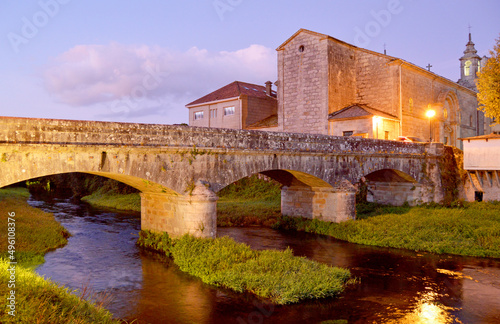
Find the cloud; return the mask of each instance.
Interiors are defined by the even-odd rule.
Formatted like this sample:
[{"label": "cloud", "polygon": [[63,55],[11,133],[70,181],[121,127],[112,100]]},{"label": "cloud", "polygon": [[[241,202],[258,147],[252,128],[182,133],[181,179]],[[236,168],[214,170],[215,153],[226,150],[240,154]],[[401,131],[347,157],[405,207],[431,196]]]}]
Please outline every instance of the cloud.
[{"label": "cloud", "polygon": [[[118,43],[111,43],[107,45],[78,45],[54,58],[44,69],[42,75],[45,88],[57,101],[76,107],[89,106],[104,103],[113,107],[108,114],[123,112],[123,107],[128,105],[130,109],[126,112],[132,115],[151,113],[155,108],[164,109],[174,102],[183,102],[181,106],[235,80],[259,83],[276,79],[276,52],[261,45],[252,45],[246,48],[231,52],[227,51],[212,52],[194,47],[185,52],[180,52],[156,46],[137,45],[126,45]],[[165,105],[158,105],[167,101],[171,104]]]}]

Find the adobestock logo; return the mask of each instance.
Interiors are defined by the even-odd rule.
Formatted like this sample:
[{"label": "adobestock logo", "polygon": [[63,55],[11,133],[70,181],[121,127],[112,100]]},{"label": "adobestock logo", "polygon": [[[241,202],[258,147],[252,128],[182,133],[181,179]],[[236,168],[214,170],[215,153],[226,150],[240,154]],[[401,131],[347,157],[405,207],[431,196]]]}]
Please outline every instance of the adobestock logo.
[{"label": "adobestock logo", "polygon": [[42,0],[38,2],[40,10],[34,13],[30,19],[24,16],[21,20],[22,25],[20,33],[9,32],[7,36],[13,50],[18,54],[20,50],[20,46],[28,44],[30,40],[37,36],[41,28],[45,27],[49,22],[53,18],[59,13],[62,5],[68,4],[71,0]]},{"label": "adobestock logo", "polygon": [[232,11],[237,7],[244,1],[242,0],[217,0],[213,1],[213,6],[218,15],[220,20],[223,21],[225,13],[229,11]]},{"label": "adobestock logo", "polygon": [[393,15],[398,15],[403,11],[404,7],[401,5],[400,0],[390,0],[387,4],[386,8],[378,11],[372,10],[370,12],[371,17],[372,15],[373,20],[368,21],[362,30],[359,26],[354,28],[355,33],[354,40],[354,44],[359,47],[364,47],[368,46],[372,38],[377,37],[381,33],[382,29],[386,27],[391,23]]},{"label": "adobestock logo", "polygon": [[155,66],[155,68],[148,66],[146,68],[146,73],[143,77],[140,83],[132,88],[129,95],[123,98],[111,106],[111,110],[113,114],[119,114],[126,117],[132,112],[140,108],[141,104],[146,102],[148,95],[153,91],[159,88],[162,83],[169,74],[160,70],[159,66]]}]

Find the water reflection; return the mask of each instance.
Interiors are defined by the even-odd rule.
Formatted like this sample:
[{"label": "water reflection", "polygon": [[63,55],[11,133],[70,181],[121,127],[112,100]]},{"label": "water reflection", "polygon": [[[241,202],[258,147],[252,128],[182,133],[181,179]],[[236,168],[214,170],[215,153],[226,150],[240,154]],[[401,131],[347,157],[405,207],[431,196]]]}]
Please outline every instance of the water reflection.
[{"label": "water reflection", "polygon": [[249,294],[239,294],[205,285],[201,281],[182,272],[168,259],[136,249],[135,242],[140,225],[139,215],[113,212],[93,209],[84,204],[75,204],[65,200],[58,199],[48,202],[30,200],[31,204],[54,213],[58,220],[73,234],[67,246],[47,254],[45,263],[36,271],[72,288],[81,288],[85,283],[97,291],[108,291],[114,298],[108,308],[118,317],[130,320],[138,319],[138,323],[315,323],[328,320],[342,320],[346,323],[500,323],[500,260],[445,256],[350,244],[327,237],[291,232],[281,232],[259,228],[220,228],[219,235],[227,235],[256,249],[284,249],[290,245],[296,255],[303,256],[328,264],[349,268],[361,283],[349,287],[340,297],[305,302],[297,305],[277,306],[266,304]]}]

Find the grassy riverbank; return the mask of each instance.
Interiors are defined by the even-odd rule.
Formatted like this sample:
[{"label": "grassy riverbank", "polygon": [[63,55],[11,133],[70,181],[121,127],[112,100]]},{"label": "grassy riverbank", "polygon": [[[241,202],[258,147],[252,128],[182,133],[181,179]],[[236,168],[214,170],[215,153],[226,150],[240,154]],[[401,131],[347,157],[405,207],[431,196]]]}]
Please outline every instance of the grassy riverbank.
[{"label": "grassy riverbank", "polygon": [[372,205],[372,209],[368,205],[363,207],[365,213],[360,215],[358,220],[339,223],[330,223],[309,219],[284,217],[276,224],[275,228],[296,230],[332,236],[339,239],[355,243],[378,246],[442,253],[484,257],[500,258],[500,202],[484,202],[482,203],[467,203],[462,207],[448,208],[439,206],[403,207],[397,207]]},{"label": "grassy riverbank", "polygon": [[139,193],[121,194],[110,191],[106,192],[106,191],[99,190],[89,195],[80,199],[94,206],[99,207],[112,208],[121,210],[141,212],[141,199]]},{"label": "grassy riverbank", "polygon": [[181,270],[199,278],[205,283],[231,289],[238,292],[247,291],[278,304],[285,304],[294,303],[307,299],[323,298],[338,295],[344,288],[351,274],[348,270],[329,266],[301,257],[294,257],[291,250],[281,251],[274,251],[270,250],[258,251],[253,250],[246,245],[225,237],[214,239],[201,239],[186,235],[176,240],[171,240],[167,234],[157,234],[141,230],[138,245],[142,247],[158,251],[172,257]]},{"label": "grassy riverbank", "polygon": [[[0,323],[121,323],[112,319],[112,315],[100,304],[92,303],[72,294],[69,290],[39,276],[33,271],[34,267],[44,262],[43,255],[47,252],[62,246],[66,244],[69,233],[54,219],[53,215],[29,206],[26,201],[29,195],[26,189],[16,188],[12,189],[0,189],[0,200],[1,226],[4,230],[0,232],[0,254],[2,258],[0,262],[0,299],[6,301],[11,295],[11,291],[15,291],[15,317],[8,314],[8,310],[6,302],[0,312]],[[15,213],[10,222],[15,224],[15,254],[17,263],[15,267],[15,284],[12,280],[12,269],[7,260],[10,255],[8,252],[7,225],[9,213]]]}]

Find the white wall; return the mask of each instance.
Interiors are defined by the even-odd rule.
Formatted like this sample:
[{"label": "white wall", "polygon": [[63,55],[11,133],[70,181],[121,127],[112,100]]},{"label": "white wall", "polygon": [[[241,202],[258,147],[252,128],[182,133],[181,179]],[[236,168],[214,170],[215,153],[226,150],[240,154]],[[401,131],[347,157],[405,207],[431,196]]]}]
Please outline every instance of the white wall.
[{"label": "white wall", "polygon": [[500,170],[500,138],[497,139],[487,139],[467,140],[463,140],[464,154],[464,170]]}]

